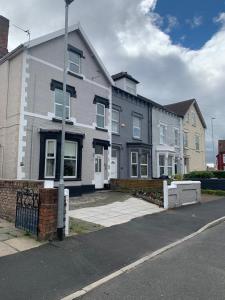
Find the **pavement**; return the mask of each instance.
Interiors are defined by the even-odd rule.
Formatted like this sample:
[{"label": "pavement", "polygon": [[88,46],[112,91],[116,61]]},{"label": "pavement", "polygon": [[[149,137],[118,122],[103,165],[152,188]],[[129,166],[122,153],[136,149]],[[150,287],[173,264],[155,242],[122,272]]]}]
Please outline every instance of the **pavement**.
[{"label": "pavement", "polygon": [[13,223],[10,223],[2,219],[0,219],[0,257],[13,254],[30,249],[37,247],[43,244],[43,243],[38,242],[32,238],[28,236],[25,235],[24,231],[22,231],[16,228],[15,227]]},{"label": "pavement", "polygon": [[[225,198],[220,200],[210,202],[203,204],[197,204],[142,217],[137,218],[126,223],[106,228],[89,234],[71,237],[61,242],[53,242],[37,248],[0,258],[0,299],[9,300],[55,300],[60,299],[104,277],[149,254],[196,231],[208,223],[225,215]],[[214,255],[213,251],[210,255]]]},{"label": "pavement", "polygon": [[133,219],[139,217],[150,214],[158,213],[164,210],[156,205],[137,198],[130,197],[126,200],[122,202],[118,201],[108,204],[100,206],[93,207],[89,207],[78,209],[68,211],[70,217],[93,223],[98,224],[105,227],[111,227],[111,226],[128,222]]},{"label": "pavement", "polygon": [[79,299],[86,300],[117,300],[128,299],[157,300],[161,299],[172,300],[176,299],[189,300],[213,300],[211,299],[221,300],[225,300],[225,224],[223,223],[204,232],[190,240],[185,242],[153,259],[148,261],[129,272],[122,275],[95,289]]}]

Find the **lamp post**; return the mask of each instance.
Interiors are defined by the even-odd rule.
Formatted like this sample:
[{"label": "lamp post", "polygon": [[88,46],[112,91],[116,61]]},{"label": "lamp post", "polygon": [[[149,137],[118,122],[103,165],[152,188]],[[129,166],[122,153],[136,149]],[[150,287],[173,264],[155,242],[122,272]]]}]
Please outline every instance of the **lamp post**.
[{"label": "lamp post", "polygon": [[215,117],[211,117],[211,131],[212,137],[211,135],[212,139],[212,145],[213,149],[212,147],[213,151],[213,163],[215,164],[216,159],[215,158],[215,151],[214,136],[214,126],[213,122],[216,118]]},{"label": "lamp post", "polygon": [[64,160],[65,138],[65,132],[66,110],[66,95],[67,97],[66,86],[67,67],[68,65],[68,53],[67,49],[68,45],[68,21],[69,5],[75,0],[65,0],[65,29],[64,50],[64,62],[63,83],[63,102],[62,123],[61,144],[61,152],[60,173],[60,178],[58,192],[58,211],[57,230],[58,238],[59,240],[63,240],[64,236]]}]

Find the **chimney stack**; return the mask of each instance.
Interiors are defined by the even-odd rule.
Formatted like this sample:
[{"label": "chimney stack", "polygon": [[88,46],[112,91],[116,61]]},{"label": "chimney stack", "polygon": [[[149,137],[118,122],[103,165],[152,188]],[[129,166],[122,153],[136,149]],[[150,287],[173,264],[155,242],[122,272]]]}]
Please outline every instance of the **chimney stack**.
[{"label": "chimney stack", "polygon": [[8,42],[9,24],[9,20],[4,17],[0,15],[0,59],[8,53]]}]

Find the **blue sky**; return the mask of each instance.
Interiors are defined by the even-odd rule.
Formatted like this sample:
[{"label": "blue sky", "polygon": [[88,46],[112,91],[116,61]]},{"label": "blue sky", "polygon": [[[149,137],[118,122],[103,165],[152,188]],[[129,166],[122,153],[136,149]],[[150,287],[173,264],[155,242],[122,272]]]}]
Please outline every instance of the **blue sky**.
[{"label": "blue sky", "polygon": [[185,47],[192,49],[199,49],[217,32],[221,25],[217,22],[215,22],[215,18],[217,18],[219,14],[225,10],[225,1],[221,0],[158,0],[155,11],[157,13],[163,18],[163,22],[160,27],[163,31],[168,33],[175,44],[180,44]]}]

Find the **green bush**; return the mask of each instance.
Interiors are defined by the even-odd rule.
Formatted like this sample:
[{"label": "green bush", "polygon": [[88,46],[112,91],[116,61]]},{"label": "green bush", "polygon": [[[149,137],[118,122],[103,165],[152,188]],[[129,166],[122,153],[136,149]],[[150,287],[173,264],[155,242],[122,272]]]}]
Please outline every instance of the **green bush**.
[{"label": "green bush", "polygon": [[188,173],[190,174],[185,174],[184,177],[184,179],[204,179],[202,178],[207,179],[213,178],[215,177],[213,172],[205,171],[194,171],[192,172]]},{"label": "green bush", "polygon": [[225,196],[225,191],[221,190],[202,190],[202,194],[205,194],[219,196]]},{"label": "green bush", "polygon": [[225,178],[225,171],[213,171],[214,177],[217,178]]}]

